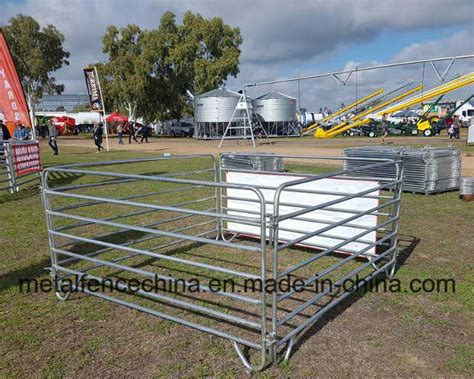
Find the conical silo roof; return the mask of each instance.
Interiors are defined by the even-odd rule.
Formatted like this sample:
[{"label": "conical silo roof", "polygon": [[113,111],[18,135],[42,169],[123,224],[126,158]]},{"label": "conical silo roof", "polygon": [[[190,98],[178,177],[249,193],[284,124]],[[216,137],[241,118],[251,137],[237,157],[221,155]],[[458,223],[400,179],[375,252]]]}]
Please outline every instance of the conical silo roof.
[{"label": "conical silo roof", "polygon": [[229,90],[225,88],[218,88],[199,95],[198,96],[199,98],[218,97],[233,97],[240,98],[240,94],[234,91]]},{"label": "conical silo roof", "polygon": [[256,98],[256,100],[261,100],[280,99],[287,99],[296,100],[296,98],[290,96],[280,92],[275,91],[271,91],[269,92],[264,94]]}]

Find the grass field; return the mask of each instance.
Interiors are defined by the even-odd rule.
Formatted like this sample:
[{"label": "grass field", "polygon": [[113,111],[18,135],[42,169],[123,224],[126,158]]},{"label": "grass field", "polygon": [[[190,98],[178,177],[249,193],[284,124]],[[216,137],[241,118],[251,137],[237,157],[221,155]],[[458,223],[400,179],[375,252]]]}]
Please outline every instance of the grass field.
[{"label": "grass field", "polygon": [[[357,294],[333,310],[309,330],[299,341],[289,362],[258,373],[257,377],[373,376],[472,377],[474,373],[474,314],[474,234],[472,230],[474,219],[474,204],[459,200],[456,192],[431,196],[403,194],[400,229],[401,260],[396,276],[404,289],[399,293],[371,293]],[[31,189],[12,195],[0,195],[0,245],[2,249],[0,272],[1,330],[0,373],[2,377],[191,377],[231,377],[247,375],[229,342],[152,316],[81,294],[75,294],[67,301],[61,302],[51,293],[20,294],[18,282],[20,278],[47,278],[50,259],[44,214],[37,189]],[[43,153],[43,164],[83,162],[96,160],[151,156],[150,152],[113,152],[105,154],[93,154],[91,149],[69,147],[61,151],[60,162],[47,151]],[[455,291],[446,293],[406,291],[410,279],[425,280],[455,279]],[[305,167],[308,171],[321,172],[329,168]],[[217,249],[212,252],[217,257],[221,252]],[[200,254],[198,247],[190,253]],[[138,192],[146,189],[137,187]]]}]

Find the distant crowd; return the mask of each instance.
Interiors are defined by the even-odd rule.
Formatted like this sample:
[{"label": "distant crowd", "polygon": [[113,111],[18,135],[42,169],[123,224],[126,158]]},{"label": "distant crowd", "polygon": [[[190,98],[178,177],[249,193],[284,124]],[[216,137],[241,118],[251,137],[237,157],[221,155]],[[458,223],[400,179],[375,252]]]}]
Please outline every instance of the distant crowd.
[{"label": "distant crowd", "polygon": [[[124,143],[124,138],[128,138],[128,143],[131,144],[133,140],[136,143],[149,143],[148,139],[153,132],[149,126],[131,122],[119,123],[116,128],[118,144],[123,145]],[[47,125],[42,124],[37,127],[37,131],[40,137],[44,138],[48,137],[48,144],[53,151],[53,155],[59,155],[59,150],[57,140],[60,134],[57,128],[53,122],[53,120],[49,120]],[[12,139],[18,141],[29,140],[32,138],[30,129],[20,122],[17,123],[12,137],[9,130],[2,120],[0,120],[0,130],[1,132],[0,139],[4,140],[8,140]],[[105,132],[103,123],[94,123],[92,132],[94,143],[97,148],[97,152],[100,152],[103,148],[103,140]]]}]

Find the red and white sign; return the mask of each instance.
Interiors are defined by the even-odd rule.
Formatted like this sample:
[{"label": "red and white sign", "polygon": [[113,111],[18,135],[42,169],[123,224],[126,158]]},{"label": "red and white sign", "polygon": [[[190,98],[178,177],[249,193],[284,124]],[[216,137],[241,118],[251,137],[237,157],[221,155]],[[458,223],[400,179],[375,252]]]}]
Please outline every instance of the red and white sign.
[{"label": "red and white sign", "polygon": [[32,144],[15,144],[12,146],[13,150],[16,173],[19,176],[34,172],[40,172],[42,168],[41,167],[39,145],[37,142]]}]

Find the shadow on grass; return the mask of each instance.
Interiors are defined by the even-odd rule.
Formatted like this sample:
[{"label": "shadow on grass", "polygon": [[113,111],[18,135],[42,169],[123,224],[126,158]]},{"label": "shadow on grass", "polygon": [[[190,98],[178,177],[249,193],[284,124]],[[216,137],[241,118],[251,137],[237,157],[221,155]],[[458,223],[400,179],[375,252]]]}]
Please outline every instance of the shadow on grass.
[{"label": "shadow on grass", "polygon": [[1,196],[0,197],[0,204],[3,204],[14,201],[24,200],[34,196],[39,195],[40,191],[38,185],[32,185],[28,187],[23,189],[22,189],[18,192],[11,194],[5,194]]},{"label": "shadow on grass", "polygon": [[[296,340],[292,351],[292,355],[301,348],[302,345],[310,338],[319,332],[327,324],[337,317],[364,296],[366,292],[362,290],[358,290],[344,300],[326,313],[302,334]],[[398,241],[399,247],[399,253],[397,263],[397,269],[403,265],[419,243],[420,239],[417,237],[405,235],[399,235]]]},{"label": "shadow on grass", "polygon": [[19,288],[21,280],[34,280],[46,274],[48,272],[44,269],[50,266],[51,262],[49,258],[45,258],[40,261],[31,265],[14,270],[0,276],[0,292],[8,290],[10,287],[15,286]]},{"label": "shadow on grass", "polygon": [[72,173],[56,172],[50,172],[48,176],[48,185],[52,188],[65,185],[70,184],[81,178],[84,175]]},{"label": "shadow on grass", "polygon": [[[51,266],[51,261],[49,257],[31,265],[17,269],[0,276],[0,291],[6,290],[13,286],[18,285],[22,279],[34,280],[44,275],[47,271],[46,269]],[[98,240],[117,244],[126,244],[132,242],[132,243],[146,234],[141,232],[133,231],[125,231],[108,235],[98,239]],[[89,243],[77,243],[70,246],[68,250],[77,254],[89,254],[93,257],[95,252],[99,253],[104,247]],[[68,258],[63,256],[62,256],[62,258]]]},{"label": "shadow on grass", "polygon": [[[141,238],[148,234],[148,233],[131,230],[126,230],[106,235],[102,237],[96,238],[97,241],[101,241],[118,245],[124,245],[136,243]],[[74,253],[79,254],[93,254],[102,250],[107,248],[106,247],[91,243],[87,242],[71,244],[68,250]]]}]

